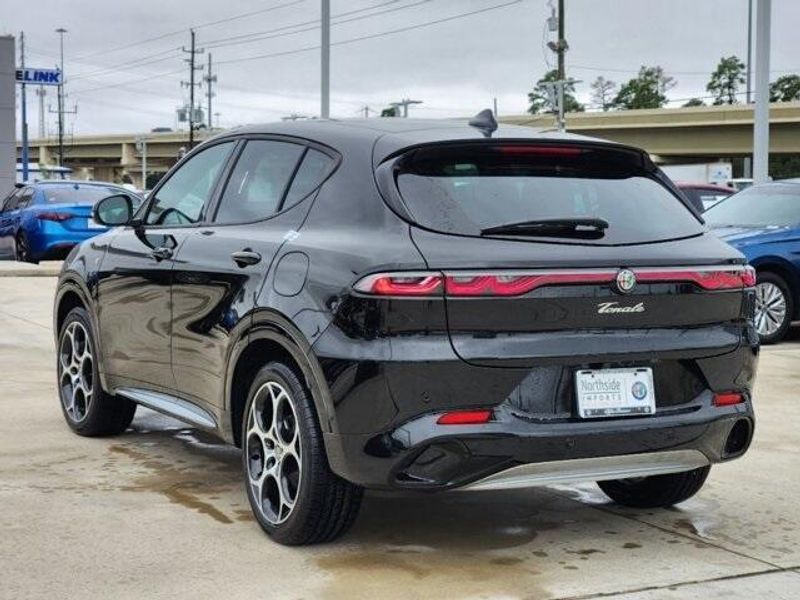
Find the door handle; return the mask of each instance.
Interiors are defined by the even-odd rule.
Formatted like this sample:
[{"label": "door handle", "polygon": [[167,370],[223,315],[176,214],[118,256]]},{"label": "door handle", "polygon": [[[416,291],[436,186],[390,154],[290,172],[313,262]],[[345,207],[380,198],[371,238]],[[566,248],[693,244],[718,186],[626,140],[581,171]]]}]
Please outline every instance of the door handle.
[{"label": "door handle", "polygon": [[242,268],[256,264],[260,262],[262,258],[261,254],[250,249],[244,249],[244,250],[232,253],[231,257],[238,266]]},{"label": "door handle", "polygon": [[151,251],[151,256],[158,261],[171,258],[173,254],[172,249],[164,246],[159,247],[155,248]]}]

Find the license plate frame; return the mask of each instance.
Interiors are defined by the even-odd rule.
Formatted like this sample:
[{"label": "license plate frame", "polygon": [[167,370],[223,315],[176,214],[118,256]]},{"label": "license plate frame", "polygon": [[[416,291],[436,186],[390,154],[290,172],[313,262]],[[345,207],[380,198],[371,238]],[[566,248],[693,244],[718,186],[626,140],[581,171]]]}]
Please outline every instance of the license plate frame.
[{"label": "license plate frame", "polygon": [[656,413],[655,396],[652,367],[629,367],[627,368],[590,369],[580,369],[575,371],[575,395],[578,414],[583,419],[618,417],[651,416]]}]

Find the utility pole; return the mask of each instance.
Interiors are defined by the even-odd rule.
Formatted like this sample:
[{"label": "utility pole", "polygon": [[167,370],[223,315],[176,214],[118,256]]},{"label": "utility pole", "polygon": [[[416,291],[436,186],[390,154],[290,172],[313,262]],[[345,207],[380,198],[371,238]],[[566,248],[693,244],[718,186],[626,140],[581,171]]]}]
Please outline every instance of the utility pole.
[{"label": "utility pole", "polygon": [[497,97],[494,97],[493,100],[493,111],[496,118],[498,114],[498,106]]},{"label": "utility pole", "polygon": [[321,0],[321,99],[320,118],[326,119],[330,117],[330,27],[331,23],[330,4],[330,0]]},{"label": "utility pole", "polygon": [[[751,91],[752,51],[752,34],[753,4],[753,0],[748,0],[747,40],[747,58],[746,81],[746,102],[748,105],[752,103]],[[752,178],[752,156],[745,156],[743,162],[743,176],[746,178]]]},{"label": "utility pole", "polygon": [[214,115],[216,119],[216,127],[219,128],[220,128],[220,119],[221,113],[219,112],[214,113]]},{"label": "utility pole", "polygon": [[[28,133],[27,112],[26,89],[26,85],[24,79],[21,88],[21,106],[22,160],[22,178],[23,182],[27,183],[29,175],[29,150]],[[25,55],[24,32],[20,32],[20,64],[24,74],[25,66]]]},{"label": "utility pole", "polygon": [[144,192],[147,188],[147,139],[145,136],[141,136],[136,139],[136,148],[140,151],[141,155],[142,164],[141,168],[142,176],[142,186],[141,188]]},{"label": "utility pole", "polygon": [[363,118],[369,118],[370,108],[367,104],[361,108],[360,112],[363,114]]},{"label": "utility pole", "polygon": [[190,49],[182,48],[182,51],[190,55],[188,59],[185,59],[189,65],[190,73],[189,82],[181,82],[182,86],[188,87],[190,95],[188,116],[189,132],[188,150],[191,150],[194,144],[195,116],[195,89],[200,83],[195,81],[195,72],[203,66],[196,66],[196,55],[204,53],[204,49],[196,49],[196,35],[194,29],[190,29]]},{"label": "utility pole", "polygon": [[66,81],[64,71],[64,34],[68,31],[64,28],[59,28],[55,30],[59,35],[60,39],[60,60],[61,82],[58,86],[57,90],[58,130],[58,165],[62,168],[64,160],[64,87]]},{"label": "utility pole", "polygon": [[389,104],[396,109],[402,107],[403,111],[402,118],[408,118],[408,106],[411,105],[421,104],[424,102],[417,100],[413,100],[405,98],[400,101]]},{"label": "utility pole", "polygon": [[754,184],[767,182],[769,178],[768,171],[769,149],[769,73],[770,51],[771,0],[758,0],[756,15],[756,37],[755,58],[756,62],[755,83],[754,138],[753,173]]},{"label": "utility pole", "polygon": [[558,90],[558,127],[560,131],[565,131],[564,104],[564,88],[566,84],[565,61],[565,54],[568,47],[564,34],[565,30],[565,9],[564,4],[565,0],[558,0],[558,38],[556,46],[556,51],[558,58],[558,79],[559,83]]},{"label": "utility pole", "polygon": [[44,86],[42,84],[34,91],[39,99],[39,108],[38,131],[38,137],[41,139],[45,138],[46,134],[45,113],[45,100],[46,92]]},{"label": "utility pole", "polygon": [[212,89],[213,84],[217,83],[217,76],[212,74],[212,56],[210,52],[208,55],[207,73],[204,79],[207,85],[207,121],[209,130],[213,129],[212,116],[213,116],[212,109],[212,99],[215,95]]}]

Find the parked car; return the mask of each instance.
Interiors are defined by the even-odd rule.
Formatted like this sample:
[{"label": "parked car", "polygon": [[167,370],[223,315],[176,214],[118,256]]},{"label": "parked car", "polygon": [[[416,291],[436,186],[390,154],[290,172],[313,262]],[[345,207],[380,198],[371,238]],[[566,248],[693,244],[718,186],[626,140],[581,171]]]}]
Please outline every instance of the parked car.
[{"label": "parked car", "polygon": [[709,209],[704,215],[707,222],[720,237],[742,252],[757,272],[755,323],[762,343],[774,343],[783,339],[789,330],[792,321],[800,318],[800,204],[800,182],[785,181],[751,186]]},{"label": "parked car", "polygon": [[[117,185],[100,182],[54,180],[19,185],[0,202],[0,256],[33,263],[46,260],[63,258],[77,243],[103,232],[106,227],[92,220],[91,213],[92,205],[98,200],[113,194],[127,191]],[[130,194],[131,201],[137,205],[142,200],[135,194]]]},{"label": "parked car", "polygon": [[699,212],[704,212],[714,205],[737,191],[728,187],[718,185],[702,183],[678,182],[676,185],[689,199]]},{"label": "parked car", "polygon": [[127,195],[114,195],[95,204],[95,220],[114,227],[70,255],[60,276],[54,307],[59,395],[67,424],[81,436],[123,433],[140,404],[174,416],[242,447],[243,480],[257,522],[273,539],[285,544],[309,544],[336,538],[354,522],[364,488],[425,491],[502,489],[594,479],[608,496],[625,506],[660,507],[682,502],[700,490],[713,464],[737,458],[748,449],[753,430],[752,391],[758,346],[752,323],[754,273],[741,254],[708,231],[686,200],[641,150],[580,136],[498,125],[489,113],[468,122],[373,119],[352,122],[311,120],[235,129],[197,146],[157,185],[138,212]]}]

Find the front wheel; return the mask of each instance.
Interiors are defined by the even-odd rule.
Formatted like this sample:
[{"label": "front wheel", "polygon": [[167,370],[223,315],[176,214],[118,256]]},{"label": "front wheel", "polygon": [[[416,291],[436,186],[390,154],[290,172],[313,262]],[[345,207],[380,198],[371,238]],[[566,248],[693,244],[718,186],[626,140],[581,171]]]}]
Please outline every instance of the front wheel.
[{"label": "front wheel", "polygon": [[758,274],[758,278],[755,290],[756,294],[754,322],[762,344],[769,344],[778,342],[784,338],[789,329],[794,309],[794,304],[790,289],[782,277],[770,272],[763,272]]},{"label": "front wheel", "polygon": [[682,502],[694,496],[703,486],[710,471],[710,465],[689,471],[678,473],[628,479],[601,481],[597,482],[600,489],[616,503],[626,506],[638,508],[651,508],[668,507]]},{"label": "front wheel", "polygon": [[270,362],[259,370],[250,389],[243,417],[243,468],[248,499],[255,517],[263,529],[273,540],[286,545],[303,545],[330,541],[345,533],[355,520],[361,501],[362,489],[340,478],[330,470],[319,425],[311,396],[292,368],[280,362]]},{"label": "front wheel", "polygon": [[58,388],[63,414],[70,428],[81,436],[102,436],[119,434],[126,430],[134,416],[137,405],[129,400],[106,393],[101,387],[98,374],[97,351],[89,315],[81,306],[71,310],[66,317],[59,333],[57,365]]}]

